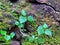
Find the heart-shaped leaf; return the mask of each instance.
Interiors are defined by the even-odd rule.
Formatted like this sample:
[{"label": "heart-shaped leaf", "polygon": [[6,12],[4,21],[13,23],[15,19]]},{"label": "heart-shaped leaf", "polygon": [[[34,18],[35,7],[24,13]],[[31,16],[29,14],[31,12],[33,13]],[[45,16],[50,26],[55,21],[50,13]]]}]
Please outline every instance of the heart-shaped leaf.
[{"label": "heart-shaped leaf", "polygon": [[17,22],[16,20],[15,25],[17,25],[18,27],[19,23],[18,20]]},{"label": "heart-shaped leaf", "polygon": [[5,35],[7,36],[4,36],[4,38],[7,42],[8,41],[11,39],[9,35]]},{"label": "heart-shaped leaf", "polygon": [[10,32],[10,36],[12,39],[15,35],[15,33],[13,31],[11,34]]},{"label": "heart-shaped leaf", "polygon": [[34,20],[33,16],[28,16],[28,20],[29,22],[33,22]]},{"label": "heart-shaped leaf", "polygon": [[39,26],[37,29],[38,35],[44,34],[44,30],[42,26]]},{"label": "heart-shaped leaf", "polygon": [[51,36],[52,36],[52,34],[51,30],[47,29],[46,28],[45,33],[46,35]]},{"label": "heart-shaped leaf", "polygon": [[29,41],[32,42],[34,41],[35,37],[36,36],[31,36],[33,37],[29,37]]},{"label": "heart-shaped leaf", "polygon": [[22,16],[19,17],[19,22],[21,23],[25,23],[27,20],[27,18]]},{"label": "heart-shaped leaf", "polygon": [[25,26],[23,24],[18,24],[20,25],[17,27],[22,28]]},{"label": "heart-shaped leaf", "polygon": [[45,24],[43,24],[43,28],[46,28],[44,29],[48,28],[48,26],[45,22]]},{"label": "heart-shaped leaf", "polygon": [[22,10],[21,13],[22,16],[26,16],[26,14],[25,10]]}]

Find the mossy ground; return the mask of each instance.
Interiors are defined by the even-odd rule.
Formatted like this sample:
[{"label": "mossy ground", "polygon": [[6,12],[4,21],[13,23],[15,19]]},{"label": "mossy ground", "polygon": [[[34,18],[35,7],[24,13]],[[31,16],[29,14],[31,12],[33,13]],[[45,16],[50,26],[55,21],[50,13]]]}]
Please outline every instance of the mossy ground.
[{"label": "mossy ground", "polygon": [[[14,3],[14,4],[9,1],[8,2],[6,2],[7,0],[3,0],[4,1],[0,0],[1,3],[2,3],[2,5],[4,6],[3,9],[0,9],[0,18],[2,17],[3,18],[3,21],[2,22],[0,22],[0,29],[7,29],[7,28],[11,28],[12,26],[11,24],[7,23],[9,20],[13,20],[9,18],[4,16],[6,14],[12,15],[14,17],[14,20],[17,20],[18,19],[18,14],[16,14],[16,13],[12,12],[13,11],[15,10],[18,11],[18,12],[21,11],[21,9],[24,9],[26,11],[26,13],[29,13],[30,4],[25,2],[25,0],[21,1],[21,2]],[[59,25],[53,24],[53,23],[52,21],[51,18],[48,18],[48,17],[43,17],[43,19],[40,19],[36,17],[35,21],[36,20],[36,22],[37,24],[34,23],[34,24],[32,24],[32,28],[33,30],[36,30],[37,24],[41,25],[40,24],[44,24],[45,22],[50,25],[50,29],[52,30],[53,36],[51,37],[50,38],[47,36],[46,35],[41,36],[44,39],[44,43],[38,45],[60,45],[60,26]],[[22,40],[22,45],[37,45],[37,42],[31,43],[28,40]],[[33,32],[31,34],[35,34],[36,32]],[[40,14],[37,14],[37,15],[40,15]],[[13,10],[11,11],[11,10]],[[2,16],[3,15],[3,16]],[[55,21],[54,21],[55,22]]]}]

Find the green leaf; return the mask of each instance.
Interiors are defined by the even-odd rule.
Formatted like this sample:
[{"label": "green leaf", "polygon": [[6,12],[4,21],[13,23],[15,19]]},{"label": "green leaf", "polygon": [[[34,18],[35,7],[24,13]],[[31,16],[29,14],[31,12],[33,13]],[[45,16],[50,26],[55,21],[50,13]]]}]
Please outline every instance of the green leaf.
[{"label": "green leaf", "polygon": [[17,27],[22,28],[25,26],[22,24],[21,24]]},{"label": "green leaf", "polygon": [[49,27],[48,26],[46,23],[43,25],[43,29],[44,27],[45,29]]},{"label": "green leaf", "polygon": [[1,35],[6,35],[7,32],[3,30],[1,30],[0,34],[1,32]]},{"label": "green leaf", "polygon": [[18,27],[19,23],[18,20],[17,22],[16,20],[15,25],[17,25]]},{"label": "green leaf", "polygon": [[10,36],[12,39],[15,35],[15,33],[13,31],[11,34],[10,32]]},{"label": "green leaf", "polygon": [[26,14],[25,10],[22,10],[21,13],[22,16],[26,16]]},{"label": "green leaf", "polygon": [[52,34],[51,30],[47,29],[46,28],[45,33],[46,35],[51,36],[52,36]]},{"label": "green leaf", "polygon": [[42,26],[39,26],[37,29],[38,36],[39,35],[44,34],[44,30]]},{"label": "green leaf", "polygon": [[9,2],[8,1],[8,6],[12,6],[13,4]]},{"label": "green leaf", "polygon": [[38,37],[35,37],[35,39],[38,39]]},{"label": "green leaf", "polygon": [[27,20],[27,18],[22,16],[20,16],[19,19],[20,23],[25,23]]},{"label": "green leaf", "polygon": [[0,6],[0,9],[4,9],[4,7],[2,6]]},{"label": "green leaf", "polygon": [[9,35],[5,35],[7,36],[4,36],[4,38],[7,42],[8,41],[11,39]]},{"label": "green leaf", "polygon": [[39,43],[39,44],[44,42],[45,41],[41,38],[38,38],[37,42]]},{"label": "green leaf", "polygon": [[0,5],[2,5],[2,2],[0,2]]},{"label": "green leaf", "polygon": [[14,4],[10,3],[10,7],[11,6]]},{"label": "green leaf", "polygon": [[28,20],[29,22],[33,22],[34,20],[33,16],[28,16]]},{"label": "green leaf", "polygon": [[36,36],[31,36],[33,37],[29,37],[29,41],[32,42],[34,41],[35,37]]}]

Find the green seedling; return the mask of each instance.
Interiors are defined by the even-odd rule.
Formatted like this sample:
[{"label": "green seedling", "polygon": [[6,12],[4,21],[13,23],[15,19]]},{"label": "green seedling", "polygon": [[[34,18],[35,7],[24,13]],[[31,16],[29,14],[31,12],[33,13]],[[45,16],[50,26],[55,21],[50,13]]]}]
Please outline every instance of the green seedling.
[{"label": "green seedling", "polygon": [[33,22],[34,20],[33,16],[28,16],[28,20],[29,22]]},{"label": "green seedling", "polygon": [[8,41],[11,39],[9,35],[5,35],[7,36],[4,36],[4,38],[7,42]]},{"label": "green seedling", "polygon": [[37,29],[38,36],[39,35],[44,34],[44,30],[42,26],[39,26]]},{"label": "green seedling", "polygon": [[17,27],[22,28],[25,26],[23,24],[18,24],[20,25]]},{"label": "green seedling", "polygon": [[45,33],[47,35],[52,36],[52,32],[48,29],[47,30],[48,26],[49,25],[45,24],[40,26],[37,28],[37,31],[38,35],[44,34]]},{"label": "green seedling", "polygon": [[8,33],[6,31],[2,30],[0,30],[0,34],[2,35],[6,35]]},{"label": "green seedling", "polygon": [[48,28],[48,26],[45,22],[45,24],[43,24],[43,28],[46,28],[44,29]]},{"label": "green seedling", "polygon": [[12,33],[11,31],[10,36],[12,39],[15,35],[15,33],[13,32]]},{"label": "green seedling", "polygon": [[6,41],[8,41],[15,36],[15,33],[13,32],[9,34],[11,35],[7,35],[7,31],[3,30],[0,30],[0,33],[2,37],[3,35],[3,39]]},{"label": "green seedling", "polygon": [[18,27],[19,23],[18,20],[17,22],[16,20],[15,25],[17,25]]},{"label": "green seedling", "polygon": [[32,42],[34,41],[35,37],[36,36],[31,36],[33,37],[29,37],[29,41]]},{"label": "green seedling", "polygon": [[22,16],[26,16],[26,14],[25,10],[23,10],[20,12]]},{"label": "green seedling", "polygon": [[27,18],[22,16],[19,17],[19,22],[21,23],[25,23],[27,20]]},{"label": "green seedling", "polygon": [[52,36],[52,34],[51,30],[47,29],[46,28],[45,33],[46,35],[51,36]]}]

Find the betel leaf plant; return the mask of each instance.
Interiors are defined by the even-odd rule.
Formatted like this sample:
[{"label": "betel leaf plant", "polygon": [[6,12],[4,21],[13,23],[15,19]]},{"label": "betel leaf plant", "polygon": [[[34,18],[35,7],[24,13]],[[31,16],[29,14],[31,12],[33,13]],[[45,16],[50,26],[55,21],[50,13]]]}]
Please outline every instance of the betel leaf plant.
[{"label": "betel leaf plant", "polygon": [[15,35],[15,34],[16,33],[12,32],[8,35],[6,30],[0,30],[0,35],[2,38],[1,42],[2,41],[7,42],[11,40]]},{"label": "betel leaf plant", "polygon": [[[52,36],[52,31],[51,31],[46,23],[45,23],[42,25],[38,26],[37,31],[36,29],[37,35],[33,35],[29,36],[31,35],[27,36],[29,40],[29,42],[34,42],[36,39],[37,43],[39,43],[39,44],[44,42],[44,39],[43,38],[39,38],[39,36],[45,34],[49,36]],[[32,17],[34,16],[30,16],[26,17],[27,14],[26,14],[25,10],[23,10],[19,13],[21,14],[18,20],[18,21],[15,22],[15,26],[16,24],[20,29],[24,28],[24,23],[28,21],[29,22],[31,23],[35,21],[36,20]]]},{"label": "betel leaf plant", "polygon": [[38,44],[45,42],[44,41],[44,39],[39,37],[40,36],[44,34],[49,36],[52,37],[52,31],[49,29],[47,24],[45,22],[45,24],[38,26],[37,31],[36,29],[37,35],[33,35],[29,37],[29,41],[32,42],[34,42],[36,39]]},{"label": "betel leaf plant", "polygon": [[49,36],[52,36],[52,33],[50,29],[49,29],[47,24],[42,24],[44,25],[38,26],[37,31],[38,35],[45,34]]},{"label": "betel leaf plant", "polygon": [[26,14],[27,15],[25,11],[26,10],[22,10],[20,13],[22,14],[20,15],[18,21],[15,22],[15,26],[16,25],[20,28],[24,28],[24,23],[28,21],[29,22],[33,22],[34,20],[33,16],[28,16],[27,18]]}]

